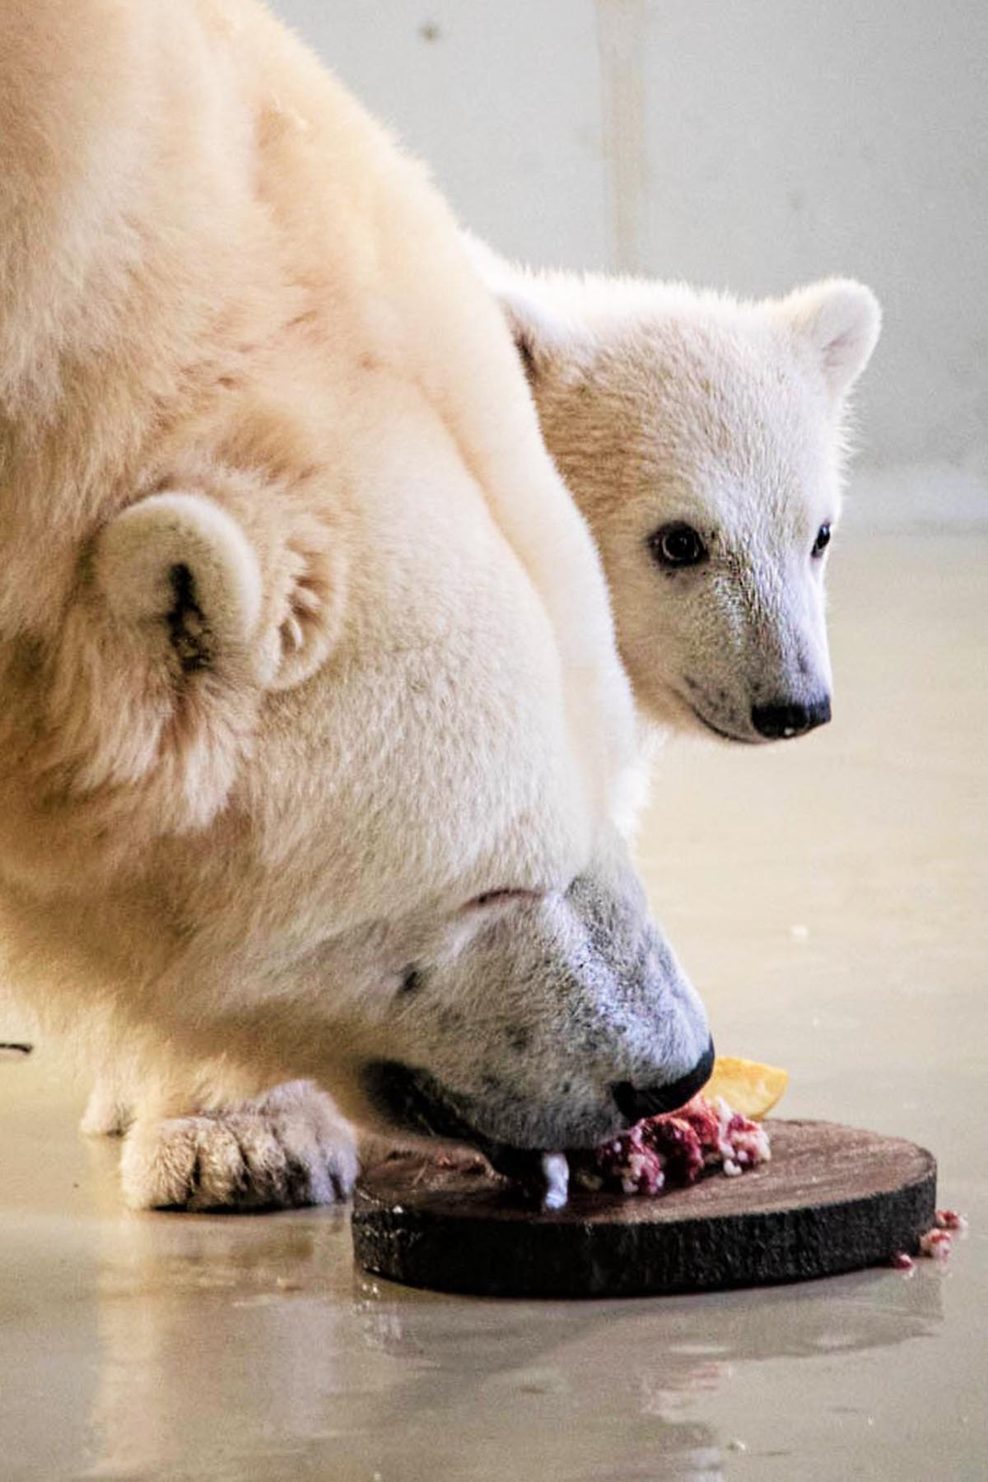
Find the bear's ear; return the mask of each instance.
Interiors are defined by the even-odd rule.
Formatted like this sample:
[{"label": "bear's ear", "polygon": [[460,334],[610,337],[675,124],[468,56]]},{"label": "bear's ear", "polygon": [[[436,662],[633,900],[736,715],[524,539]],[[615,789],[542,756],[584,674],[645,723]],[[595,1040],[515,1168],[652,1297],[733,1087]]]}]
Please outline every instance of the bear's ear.
[{"label": "bear's ear", "polygon": [[123,840],[205,826],[225,803],[252,731],[273,659],[263,638],[269,624],[263,562],[242,524],[214,499],[198,493],[171,491],[148,496],[121,512],[99,533],[81,568],[76,600],[69,605],[53,657],[45,741],[39,746],[40,764],[66,794],[86,799],[103,838]]},{"label": "bear's ear", "polygon": [[[114,618],[135,637],[141,636],[149,658],[169,668],[176,677],[211,670],[254,668],[248,659],[261,621],[264,591],[259,557],[237,520],[214,500],[202,494],[173,491],[151,495],[126,509],[103,531],[94,554],[95,582]],[[270,666],[270,658],[263,656],[262,667]]]},{"label": "bear's ear", "polygon": [[[101,531],[89,556],[77,601],[70,606],[53,664],[46,765],[53,776],[71,778],[70,790],[79,796],[101,794],[106,807],[138,809],[127,817],[158,833],[205,826],[224,804],[250,740],[265,692],[298,684],[320,666],[342,627],[344,566],[337,533],[286,500],[242,500],[232,514],[226,504],[204,493],[170,489],[144,497],[118,515]],[[234,502],[237,488],[225,491]]]},{"label": "bear's ear", "polygon": [[262,648],[267,657],[265,681],[270,689],[288,689],[305,681],[321,666],[338,639],[342,628],[346,586],[346,567],[338,531],[312,515],[296,510],[269,561],[269,616],[263,625],[266,636]]},{"label": "bear's ear", "polygon": [[472,264],[487,288],[500,306],[519,355],[527,378],[532,386],[553,362],[569,356],[572,349],[572,331],[562,317],[553,312],[539,292],[539,279],[505,261],[484,243],[465,231],[461,236]]},{"label": "bear's ear", "polygon": [[113,616],[142,639],[150,661],[166,665],[177,678],[209,670],[221,678],[231,670],[265,689],[285,689],[303,682],[320,666],[338,635],[342,605],[342,567],[329,530],[293,511],[283,532],[261,526],[250,534],[224,506],[205,494],[171,490],[146,497],[123,512],[103,531],[94,556],[95,579]]},{"label": "bear's ear", "polygon": [[496,291],[496,296],[507,323],[528,381],[533,386],[548,370],[551,365],[569,357],[571,346],[565,324],[555,317],[525,280],[520,279],[513,282],[505,280]]},{"label": "bear's ear", "polygon": [[783,300],[779,306],[784,318],[795,332],[810,348],[818,362],[832,399],[839,400],[847,393],[866,367],[877,342],[881,325],[881,309],[875,294],[861,283],[848,279],[829,279],[795,291]]}]

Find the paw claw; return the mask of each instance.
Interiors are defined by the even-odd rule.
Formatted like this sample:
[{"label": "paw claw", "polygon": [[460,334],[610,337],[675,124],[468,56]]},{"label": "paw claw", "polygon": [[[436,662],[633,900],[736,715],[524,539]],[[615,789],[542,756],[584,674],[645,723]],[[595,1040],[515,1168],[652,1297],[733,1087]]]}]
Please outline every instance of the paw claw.
[{"label": "paw claw", "polygon": [[135,1126],[125,1145],[122,1166],[125,1195],[131,1207],[190,1210],[253,1210],[331,1204],[348,1198],[357,1175],[357,1153],[352,1131],[339,1117],[329,1098],[308,1083],[289,1083],[254,1101],[229,1109]]}]

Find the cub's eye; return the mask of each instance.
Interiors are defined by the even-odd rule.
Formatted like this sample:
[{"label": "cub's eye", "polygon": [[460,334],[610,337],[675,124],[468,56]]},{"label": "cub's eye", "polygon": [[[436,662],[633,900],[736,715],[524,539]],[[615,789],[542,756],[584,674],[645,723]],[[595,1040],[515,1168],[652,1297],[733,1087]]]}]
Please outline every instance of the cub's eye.
[{"label": "cub's eye", "polygon": [[661,568],[669,570],[695,566],[706,560],[708,555],[707,549],[699,533],[691,526],[683,522],[672,522],[659,527],[649,538],[648,544],[653,557]]},{"label": "cub's eye", "polygon": [[812,556],[816,558],[821,556],[824,550],[830,542],[831,538],[831,527],[829,523],[824,523],[819,529],[811,551]]}]

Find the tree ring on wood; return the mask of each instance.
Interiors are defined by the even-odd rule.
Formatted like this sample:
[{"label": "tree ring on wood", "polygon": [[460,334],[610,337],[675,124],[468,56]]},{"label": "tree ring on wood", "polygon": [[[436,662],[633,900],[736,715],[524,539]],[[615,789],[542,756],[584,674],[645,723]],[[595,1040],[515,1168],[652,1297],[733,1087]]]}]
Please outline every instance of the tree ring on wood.
[{"label": "tree ring on wood", "polygon": [[929,1152],[907,1141],[826,1122],[772,1120],[772,1160],[732,1179],[715,1174],[656,1198],[574,1190],[563,1211],[539,1212],[521,1202],[513,1188],[470,1154],[430,1159],[418,1153],[396,1154],[367,1171],[356,1189],[352,1225],[356,1259],[369,1272],[407,1285],[461,1293],[525,1297],[608,1297],[664,1294],[799,1281],[886,1263],[896,1252],[916,1253],[920,1236],[934,1224],[937,1164]]}]

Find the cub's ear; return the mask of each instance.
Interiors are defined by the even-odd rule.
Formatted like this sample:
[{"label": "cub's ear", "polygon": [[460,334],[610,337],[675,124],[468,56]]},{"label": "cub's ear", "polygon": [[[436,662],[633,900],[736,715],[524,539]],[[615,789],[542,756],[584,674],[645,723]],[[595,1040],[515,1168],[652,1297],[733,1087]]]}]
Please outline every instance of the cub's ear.
[{"label": "cub's ear", "polygon": [[238,522],[220,504],[201,494],[169,492],[150,495],[122,512],[102,533],[94,554],[94,574],[97,586],[113,616],[130,632],[142,636],[150,658],[159,660],[177,676],[231,667],[250,670],[249,656],[262,618],[263,580],[258,555]]},{"label": "cub's ear", "polygon": [[568,359],[572,349],[565,323],[555,317],[539,298],[534,282],[520,278],[514,281],[503,280],[495,293],[513,339],[527,379],[532,386],[554,365]]},{"label": "cub's ear", "polygon": [[533,385],[553,362],[568,359],[572,352],[573,333],[563,316],[555,313],[539,290],[539,280],[537,276],[511,264],[470,233],[462,232],[461,237],[473,266],[501,309],[519,354],[527,379]]},{"label": "cub's ear", "polygon": [[854,280],[834,278],[795,291],[784,299],[778,306],[784,318],[817,358],[832,399],[837,401],[847,393],[866,367],[878,340],[881,324],[881,310],[877,298],[869,288]]}]

